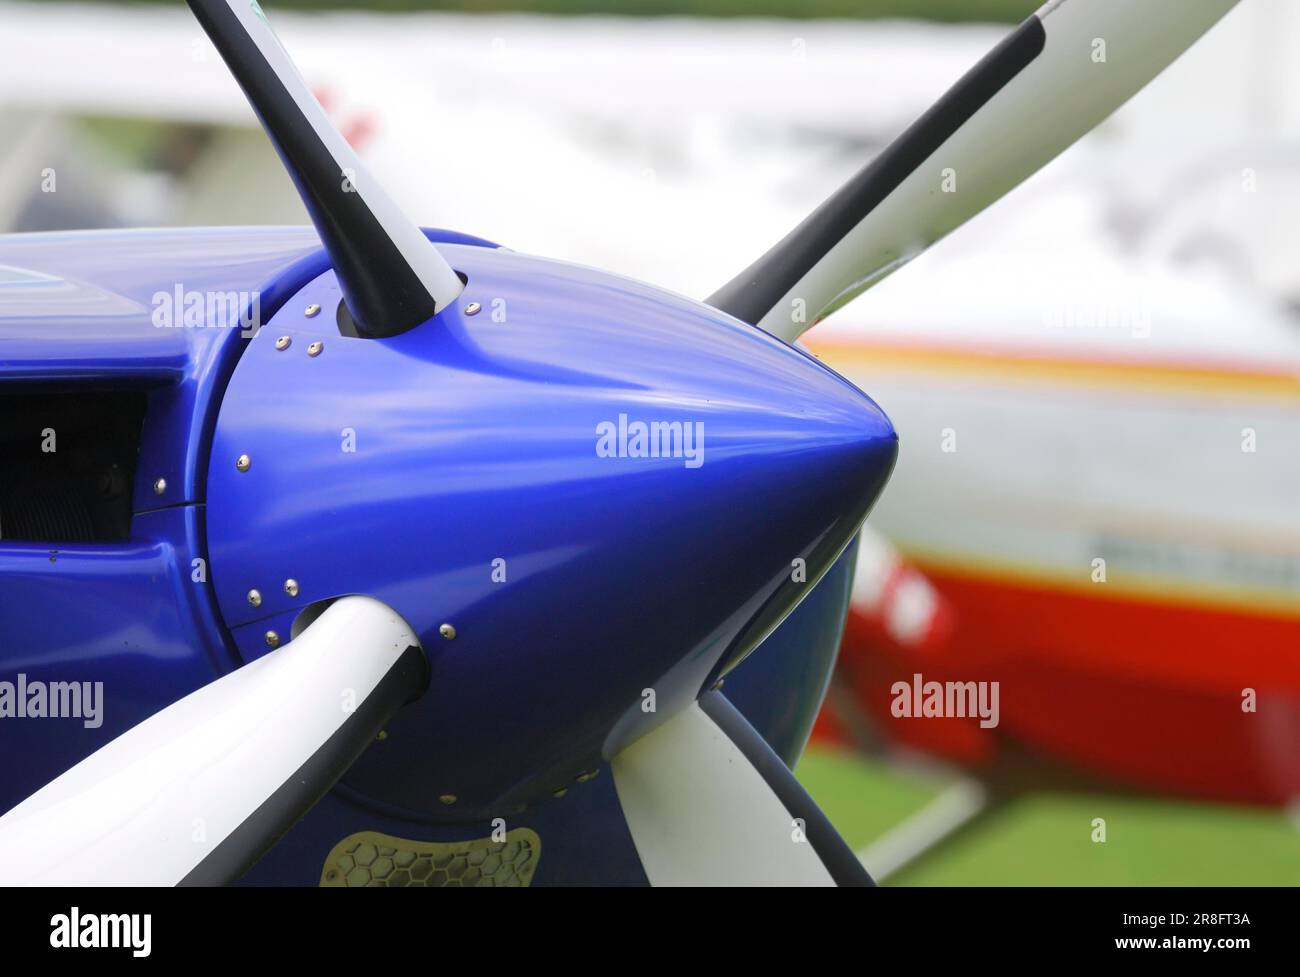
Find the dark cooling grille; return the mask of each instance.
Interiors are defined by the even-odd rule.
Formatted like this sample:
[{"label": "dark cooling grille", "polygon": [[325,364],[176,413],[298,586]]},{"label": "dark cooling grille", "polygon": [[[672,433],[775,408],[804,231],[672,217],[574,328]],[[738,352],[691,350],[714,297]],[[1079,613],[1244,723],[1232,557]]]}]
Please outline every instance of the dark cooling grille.
[{"label": "dark cooling grille", "polygon": [[122,540],[130,536],[132,487],[145,404],[145,394],[117,392],[40,392],[36,393],[0,392],[0,540],[74,542]]}]

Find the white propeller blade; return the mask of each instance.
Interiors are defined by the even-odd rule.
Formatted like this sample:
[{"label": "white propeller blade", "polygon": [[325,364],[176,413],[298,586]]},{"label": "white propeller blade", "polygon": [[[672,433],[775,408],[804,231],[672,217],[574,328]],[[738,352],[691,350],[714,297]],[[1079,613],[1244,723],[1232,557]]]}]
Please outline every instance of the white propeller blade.
[{"label": "white propeller blade", "polygon": [[909,129],[777,245],[707,301],[714,306],[790,341],[1017,186],[1108,116],[1160,72],[1235,5],[1238,0],[1050,0],[977,65]]},{"label": "white propeller blade", "polygon": [[253,106],[294,181],[331,258],[357,329],[370,338],[394,335],[418,325],[457,299],[464,284],[421,230],[400,211],[331,122],[267,22],[257,0],[188,0],[189,5]]},{"label": "white propeller blade", "polygon": [[652,885],[799,885],[872,884],[869,875],[775,753],[720,693],[710,693],[612,758],[612,770],[619,800],[645,872]]},{"label": "white propeller blade", "polygon": [[0,818],[0,885],[168,884],[234,881],[335,783],[399,707],[423,689],[428,671],[416,637],[396,612],[369,597],[347,597],[334,602],[296,640],[185,697],[121,735]]}]

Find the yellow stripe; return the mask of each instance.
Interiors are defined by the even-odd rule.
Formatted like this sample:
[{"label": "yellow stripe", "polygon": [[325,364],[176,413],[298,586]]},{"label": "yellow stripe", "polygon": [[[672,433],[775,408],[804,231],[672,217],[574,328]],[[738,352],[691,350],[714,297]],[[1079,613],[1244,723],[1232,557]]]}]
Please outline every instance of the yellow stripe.
[{"label": "yellow stripe", "polygon": [[1300,375],[1276,372],[1230,370],[1174,364],[1155,364],[943,349],[903,345],[811,341],[808,349],[833,368],[845,373],[878,370],[967,375],[1059,385],[1063,383],[1133,390],[1139,389],[1200,394],[1221,393],[1258,398],[1300,400]]}]

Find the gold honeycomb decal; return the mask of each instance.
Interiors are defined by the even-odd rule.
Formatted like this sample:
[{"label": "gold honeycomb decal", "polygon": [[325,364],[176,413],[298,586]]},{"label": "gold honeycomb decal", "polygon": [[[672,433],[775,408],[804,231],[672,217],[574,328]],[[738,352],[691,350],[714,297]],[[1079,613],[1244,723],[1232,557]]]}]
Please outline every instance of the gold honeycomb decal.
[{"label": "gold honeycomb decal", "polygon": [[336,844],[325,860],[319,885],[333,887],[369,886],[384,887],[529,886],[540,855],[540,838],[533,830],[520,828],[508,832],[501,843],[488,838],[449,842],[432,842],[403,839],[372,831],[354,833]]}]

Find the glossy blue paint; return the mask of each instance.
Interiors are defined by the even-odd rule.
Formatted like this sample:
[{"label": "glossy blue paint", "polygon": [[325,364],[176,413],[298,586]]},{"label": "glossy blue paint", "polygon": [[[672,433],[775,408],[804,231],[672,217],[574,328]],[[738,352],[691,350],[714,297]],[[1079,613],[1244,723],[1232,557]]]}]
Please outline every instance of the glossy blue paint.
[{"label": "glossy blue paint", "polygon": [[[417,628],[434,664],[435,686],[362,760],[337,798],[321,806],[268,865],[274,879],[314,882],[321,865],[314,848],[383,817],[434,823],[454,814],[461,830],[529,801],[528,819],[551,839],[547,878],[637,880],[639,874],[608,776],[577,786],[573,779],[729,669],[806,590],[812,594],[728,680],[728,692],[783,755],[798,752],[823,689],[843,616],[848,559],[813,588],[884,482],[896,448],[890,424],[867,398],[809,357],[696,303],[609,275],[509,253],[477,238],[428,231],[470,281],[458,309],[384,344],[339,336],[332,317],[339,293],[310,228],[25,235],[0,239],[0,358],[0,392],[33,386],[143,389],[149,393],[131,540],[55,549],[0,540],[0,677],[105,682],[105,721],[97,730],[62,720],[0,722],[1,811],[119,733],[237,663],[265,652],[268,626],[286,632],[308,602],[349,592],[369,592],[394,604]],[[194,329],[154,327],[153,297],[179,283],[185,291],[257,291],[271,326],[249,342],[225,321]],[[704,465],[688,469],[682,459],[597,458],[596,423],[631,419],[705,423]],[[808,585],[788,580],[793,556],[808,559]],[[208,557],[209,585],[193,579],[192,559]],[[160,474],[169,481],[165,497],[139,494]],[[245,450],[256,459],[249,474],[236,473],[232,459]],[[641,691],[656,689],[658,713],[641,712]],[[492,582],[493,558],[507,559],[506,582]],[[436,636],[443,620],[459,628],[454,643]],[[286,576],[302,583],[297,600],[282,593]],[[460,791],[454,812],[437,802],[438,794]],[[345,426],[356,431],[356,452],[342,451]],[[245,600],[252,585],[267,598],[256,611]],[[328,313],[305,320],[307,303],[319,301]],[[284,354],[272,349],[275,335],[294,337]],[[315,338],[326,343],[321,357],[305,355]],[[604,838],[598,859],[583,842]],[[549,792],[568,785],[567,805]]]},{"label": "glossy blue paint", "polygon": [[[625,823],[609,769],[604,766],[595,778],[570,788],[562,798],[547,797],[517,815],[505,818],[505,829],[528,828],[536,832],[540,840],[540,854],[532,884],[587,884],[646,885],[647,879]],[[318,885],[327,856],[336,843],[359,831],[376,831],[405,839],[436,842],[449,842],[489,838],[496,826],[488,819],[454,823],[436,822],[380,805],[346,788],[337,788],[312,809],[241,881],[254,885]],[[370,751],[382,749],[384,744],[374,744]]]},{"label": "glossy blue paint", "polygon": [[0,542],[0,681],[17,683],[20,673],[30,682],[102,682],[102,725],[92,729],[76,718],[0,718],[0,749],[4,776],[0,778],[0,810],[6,810],[100,747],[166,705],[210,681],[218,669],[228,669],[228,656],[220,640],[210,588],[193,581],[192,559],[202,551],[199,507],[177,507],[136,516],[131,540],[123,543],[63,544]]},{"label": "glossy blue paint", "polygon": [[[138,462],[140,475],[134,487],[135,512],[198,500],[212,413],[242,345],[240,319],[246,313],[242,304],[218,310],[220,317],[197,326],[158,327],[154,323],[155,295],[173,296],[177,288],[193,295],[258,294],[265,314],[302,283],[284,279],[283,271],[313,248],[314,236],[300,229],[266,229],[251,233],[227,229],[88,232],[18,235],[0,238],[0,264],[10,269],[0,288],[0,385],[9,390],[17,383],[67,387],[94,385],[149,391],[149,404]],[[159,476],[166,480],[167,492],[157,497],[151,485]]]},{"label": "glossy blue paint", "polygon": [[[40,544],[0,539],[0,681],[16,682],[20,672],[32,681],[102,682],[105,696],[103,725],[91,729],[74,720],[0,720],[0,812],[8,808],[134,724],[238,664],[205,575],[192,561],[207,558],[201,504],[202,473],[220,396],[243,346],[236,307],[202,327],[159,328],[152,319],[158,292],[257,292],[265,315],[328,265],[310,227],[11,234],[0,238],[0,395],[30,390],[131,389],[148,393],[138,463],[131,537],[122,543]],[[452,232],[428,231],[431,239],[495,248],[484,240]],[[167,491],[158,497],[151,487],[156,477],[166,478]]]},{"label": "glossy blue paint", "polygon": [[[856,547],[851,545],[817,586],[762,645],[727,676],[724,693],[792,767],[802,750],[833,670],[849,599]],[[570,785],[563,797],[545,797],[506,821],[507,830],[524,826],[537,832],[542,846],[534,884],[646,884],[647,880],[624,820],[608,765],[603,765],[594,779]],[[420,819],[341,786],[324,799],[245,877],[245,883],[316,885],[329,850],[340,840],[359,831],[378,831],[402,838],[444,842],[488,837],[495,826],[488,820],[450,824],[427,818]],[[392,737],[372,744],[370,751],[403,750],[403,745]]]},{"label": "glossy blue paint", "polygon": [[[492,816],[547,795],[689,701],[758,642],[811,586],[791,581],[791,560],[805,558],[811,583],[835,560],[885,483],[896,453],[895,433],[882,412],[856,388],[805,354],[698,303],[601,272],[501,251],[447,245],[442,251],[469,282],[458,305],[413,331],[381,342],[342,337],[334,324],[339,289],[329,272],[312,281],[251,341],[228,386],[214,436],[207,492],[213,580],[221,611],[244,655],[262,654],[268,623],[281,633],[298,609],[346,593],[370,593],[401,612],[420,636],[433,666],[432,688],[389,729],[406,750],[368,753],[346,778],[361,792],[408,810],[460,817]],[[704,426],[704,464],[690,468],[685,458],[599,457],[599,425],[631,420]],[[657,712],[640,708],[646,689],[655,690]],[[493,582],[494,560],[505,560],[506,581]],[[443,622],[457,628],[454,642],[438,636]],[[296,598],[282,589],[288,577],[301,584]],[[241,453],[253,459],[248,473],[235,470]],[[313,319],[302,314],[309,303],[328,310]],[[251,588],[264,596],[258,608],[246,600]],[[291,337],[289,349],[275,350],[276,336]],[[439,759],[412,767],[410,755]]]},{"label": "glossy blue paint", "polygon": [[[246,340],[245,325],[256,321],[250,304],[255,295],[260,320],[268,319],[288,297],[329,266],[312,228],[226,228],[67,232],[0,236],[0,389],[19,384],[72,387],[93,384],[149,391],[150,401],[141,446],[134,504],[136,512],[201,500],[208,441],[221,393]],[[176,290],[203,299],[202,325],[188,325],[174,298]],[[490,242],[453,231],[425,231],[432,240],[495,248]],[[156,326],[155,311],[172,307],[174,326]],[[151,484],[161,476],[168,485],[162,497],[155,494]]]},{"label": "glossy blue paint", "polygon": [[858,542],[856,538],[808,596],[747,659],[725,677],[724,693],[792,770],[802,754],[827,691],[839,651],[850,600]]}]

